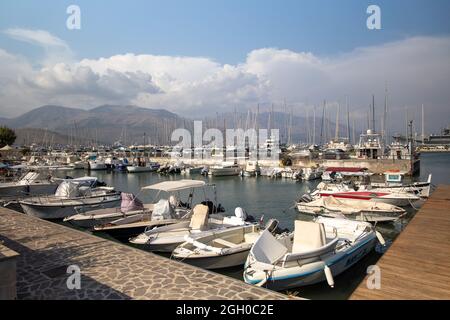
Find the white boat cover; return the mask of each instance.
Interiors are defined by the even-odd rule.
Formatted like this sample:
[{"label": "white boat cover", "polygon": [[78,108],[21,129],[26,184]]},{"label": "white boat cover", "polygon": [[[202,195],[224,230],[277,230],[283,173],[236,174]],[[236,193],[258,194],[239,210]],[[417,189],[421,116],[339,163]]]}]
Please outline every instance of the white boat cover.
[{"label": "white boat cover", "polygon": [[205,181],[198,180],[182,179],[181,180],[171,181],[166,181],[151,185],[143,187],[142,190],[158,190],[167,192],[171,192],[183,190],[191,188],[197,188],[202,187],[206,185]]},{"label": "white boat cover", "polygon": [[154,207],[151,220],[160,220],[171,219],[173,214],[173,209],[170,204],[168,200],[164,199],[160,199],[154,206]]},{"label": "white boat cover", "polygon": [[78,197],[80,193],[79,190],[79,184],[73,182],[68,180],[65,180],[61,182],[56,191],[55,194],[56,197],[67,198],[73,198]]}]

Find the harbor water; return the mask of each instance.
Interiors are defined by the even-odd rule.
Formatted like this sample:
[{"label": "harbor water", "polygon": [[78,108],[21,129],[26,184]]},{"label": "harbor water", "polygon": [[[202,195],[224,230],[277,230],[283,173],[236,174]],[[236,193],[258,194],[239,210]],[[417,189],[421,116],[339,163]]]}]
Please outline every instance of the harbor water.
[{"label": "harbor water", "polygon": [[[110,171],[90,171],[89,175],[94,176],[121,191],[134,193],[140,199],[145,202],[154,201],[156,193],[146,192],[141,192],[141,187],[162,181],[187,178],[192,179],[202,179],[216,186],[216,196],[218,201],[225,209],[227,214],[233,214],[236,207],[241,207],[258,220],[264,215],[264,222],[271,218],[276,218],[280,223],[280,227],[292,230],[295,219],[308,220],[312,217],[298,213],[294,206],[295,200],[304,193],[313,190],[320,181],[304,182],[281,178],[273,179],[266,177],[204,177],[200,175],[162,175],[155,173],[125,173]],[[386,248],[379,247],[354,266],[335,278],[335,288],[331,288],[325,283],[300,288],[286,293],[312,299],[347,299],[364,277],[368,266],[373,264],[379,259]],[[426,153],[421,155],[421,168],[420,175],[413,178],[415,180],[426,180],[429,173],[433,175],[432,183],[436,185],[441,183],[450,184],[450,153]],[[382,234],[389,245],[407,224],[416,212],[415,208],[408,208],[408,215],[394,223],[377,224],[377,228]],[[243,268],[229,269],[216,271],[235,278],[242,279]],[[86,171],[80,170],[57,173],[61,177],[68,175],[74,177],[86,175]],[[207,197],[214,200],[214,195],[212,191]]]}]

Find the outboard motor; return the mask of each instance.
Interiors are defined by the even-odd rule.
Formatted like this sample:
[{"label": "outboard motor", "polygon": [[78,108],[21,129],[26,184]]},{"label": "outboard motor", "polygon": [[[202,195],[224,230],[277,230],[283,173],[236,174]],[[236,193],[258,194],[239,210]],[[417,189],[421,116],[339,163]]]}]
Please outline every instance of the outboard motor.
[{"label": "outboard motor", "polygon": [[299,202],[308,203],[312,201],[313,200],[310,194],[304,194],[300,197]]},{"label": "outboard motor", "polygon": [[247,217],[247,214],[244,209],[240,207],[236,207],[235,210],[235,216],[245,221],[246,221]]},{"label": "outboard motor", "polygon": [[276,231],[278,227],[279,221],[275,219],[271,219],[266,223],[265,227],[269,232],[274,233]]}]

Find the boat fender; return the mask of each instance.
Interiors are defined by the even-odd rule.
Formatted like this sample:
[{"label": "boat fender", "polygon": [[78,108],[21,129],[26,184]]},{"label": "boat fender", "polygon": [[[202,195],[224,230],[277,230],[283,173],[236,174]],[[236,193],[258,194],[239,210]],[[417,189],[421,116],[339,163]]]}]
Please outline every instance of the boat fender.
[{"label": "boat fender", "polygon": [[330,268],[326,265],[325,264],[324,271],[328,285],[332,288],[334,288],[334,281],[332,273]]},{"label": "boat fender", "polygon": [[375,230],[376,236],[381,245],[385,246],[386,244],[386,243],[383,237],[380,232],[376,231]]}]

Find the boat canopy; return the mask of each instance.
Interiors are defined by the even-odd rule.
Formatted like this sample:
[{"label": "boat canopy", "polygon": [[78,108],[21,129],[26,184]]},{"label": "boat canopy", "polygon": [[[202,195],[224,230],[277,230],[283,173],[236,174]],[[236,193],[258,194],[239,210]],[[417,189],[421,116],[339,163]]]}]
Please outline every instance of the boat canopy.
[{"label": "boat canopy", "polygon": [[167,192],[171,192],[194,188],[204,187],[207,183],[205,181],[199,180],[181,179],[183,180],[170,181],[166,181],[151,185],[143,187],[142,190],[158,190]]}]

